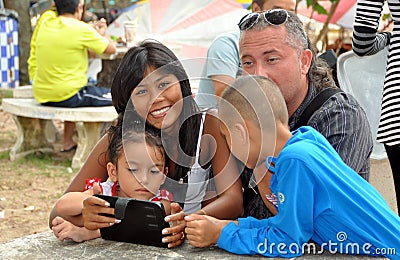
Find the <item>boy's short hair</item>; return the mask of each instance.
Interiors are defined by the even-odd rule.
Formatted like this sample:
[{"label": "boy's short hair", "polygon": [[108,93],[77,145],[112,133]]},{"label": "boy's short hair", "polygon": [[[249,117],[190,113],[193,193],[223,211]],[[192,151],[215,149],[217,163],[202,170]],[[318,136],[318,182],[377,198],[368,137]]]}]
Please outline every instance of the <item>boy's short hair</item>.
[{"label": "boy's short hair", "polygon": [[244,120],[250,121],[263,130],[274,129],[277,121],[285,125],[288,125],[288,114],[286,104],[283,96],[280,90],[276,84],[268,78],[261,76],[245,76],[235,80],[232,85],[225,89],[221,97],[219,107],[219,111],[222,121],[229,127],[237,122],[239,116]]}]

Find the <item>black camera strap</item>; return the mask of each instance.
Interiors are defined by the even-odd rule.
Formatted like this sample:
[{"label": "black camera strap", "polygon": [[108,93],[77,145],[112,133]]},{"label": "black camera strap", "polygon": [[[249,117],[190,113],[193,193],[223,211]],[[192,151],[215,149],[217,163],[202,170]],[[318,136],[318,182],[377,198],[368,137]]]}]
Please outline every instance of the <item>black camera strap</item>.
[{"label": "black camera strap", "polygon": [[299,127],[307,125],[308,122],[310,118],[314,113],[317,110],[331,97],[337,93],[344,92],[339,88],[327,88],[322,90],[315,96],[311,102],[301,114],[299,119],[292,130],[292,131],[298,129]]}]

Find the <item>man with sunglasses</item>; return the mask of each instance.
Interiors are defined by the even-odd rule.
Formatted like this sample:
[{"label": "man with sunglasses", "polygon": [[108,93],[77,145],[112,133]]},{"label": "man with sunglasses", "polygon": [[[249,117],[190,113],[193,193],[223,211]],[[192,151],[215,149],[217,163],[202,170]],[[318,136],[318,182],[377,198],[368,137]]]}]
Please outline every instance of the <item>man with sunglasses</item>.
[{"label": "man with sunglasses", "polygon": [[[367,192],[360,186],[352,185],[353,193],[344,192],[340,186],[335,188],[341,191],[345,199],[341,200],[325,190],[325,185],[319,188],[314,186],[324,175],[312,172],[318,181],[305,183],[315,187],[314,191],[304,186],[292,186],[292,193],[277,193],[278,206],[265,197],[273,195],[270,188],[271,173],[267,173],[258,185],[259,191],[256,198],[265,199],[265,203],[272,212],[280,211],[275,217],[258,221],[251,218],[241,218],[233,224],[227,221],[213,219],[206,216],[187,216],[187,237],[192,245],[202,247],[218,242],[219,247],[238,254],[261,254],[269,256],[293,257],[300,255],[304,252],[281,246],[295,245],[300,247],[310,239],[318,239],[335,230],[335,214],[320,213],[323,208],[332,208],[341,214],[340,218],[345,220],[344,224],[348,230],[358,230],[347,241],[347,233],[337,232],[337,240],[328,240],[334,243],[333,248],[357,240],[364,234],[368,237],[371,233],[365,232],[356,238],[358,232],[370,224],[368,217],[364,217],[366,221],[363,228],[358,228],[359,221],[352,226],[353,217],[357,210],[367,212],[376,204],[369,205],[365,210],[361,205],[356,211],[342,203],[346,200],[354,202],[351,197],[359,190],[375,198],[370,200],[361,197],[367,204],[376,198],[372,191]],[[263,76],[275,82],[284,98],[289,118],[288,123],[291,130],[295,130],[302,114],[312,102],[315,97],[327,89],[336,87],[327,65],[317,58],[301,22],[297,16],[282,9],[274,9],[266,12],[249,14],[242,18],[238,25],[241,31],[240,42],[240,52],[243,69],[247,74]],[[366,114],[353,97],[341,91],[330,96],[323,104],[318,107],[305,124],[313,127],[326,138],[347,165],[367,179],[369,171],[369,157],[372,151],[372,137]],[[397,225],[397,221],[385,202],[379,199],[386,208],[375,207],[372,211],[385,214],[391,213],[391,221]],[[365,184],[361,179],[345,171],[340,170],[334,173],[345,179],[351,178]],[[298,199],[304,194],[312,198],[311,192],[321,203],[316,205],[311,201]],[[297,199],[299,203],[294,207],[284,204],[285,198],[293,202]],[[322,200],[315,191],[325,192],[330,199]],[[307,173],[294,166],[293,171],[303,173],[305,180],[309,177]],[[288,175],[291,180],[301,179],[301,175]],[[380,233],[388,235],[399,230],[395,229]],[[339,184],[328,180],[327,187]],[[283,180],[275,176],[274,185]],[[332,199],[337,199],[336,207],[331,204]],[[309,209],[308,219],[302,218]],[[377,219],[372,217],[374,224],[380,223]],[[249,154],[258,150],[250,149]],[[358,252],[345,252],[344,253],[358,254]],[[275,167],[274,162],[267,167]],[[280,143],[277,150],[284,146]],[[391,244],[397,238],[393,236]],[[327,243],[321,244],[327,249]],[[312,162],[304,161],[305,165]],[[324,174],[330,179],[331,175]],[[322,154],[317,154],[318,159]],[[282,240],[281,244],[275,243]]]},{"label": "man with sunglasses", "polygon": [[[239,25],[241,31],[240,42],[240,52],[243,69],[248,74],[264,76],[274,81],[279,87],[285,99],[289,114],[289,126],[292,131],[303,125],[311,126],[321,133],[328,140],[344,161],[348,165],[368,181],[370,169],[370,163],[369,158],[372,151],[373,143],[370,127],[365,112],[352,96],[340,91],[332,95],[320,105],[315,106],[314,98],[325,89],[336,89],[330,70],[326,63],[316,57],[314,49],[303,27],[302,23],[296,15],[281,9],[279,10],[272,10],[262,13],[255,13],[249,14],[242,18]],[[270,194],[269,183],[270,174],[266,175],[266,184],[257,186],[259,190],[248,203],[252,204],[256,217],[261,218],[257,213],[267,214],[266,204],[271,211],[275,210],[271,203],[264,198]],[[314,103],[314,111],[306,121],[301,123],[301,116],[308,107],[312,107]],[[252,189],[246,188],[245,175],[241,174],[245,193],[252,192]]]},{"label": "man with sunglasses", "polygon": [[[240,30],[224,33],[218,36],[209,47],[207,55],[207,61],[203,68],[202,75],[199,84],[199,88],[195,98],[197,103],[201,109],[217,108],[217,100],[216,96],[220,97],[223,90],[238,76],[242,75],[239,51],[239,44]],[[263,10],[276,9],[276,8],[285,9],[291,11],[295,11],[296,1],[294,0],[253,0],[251,5],[252,9],[252,12],[259,12]]]}]

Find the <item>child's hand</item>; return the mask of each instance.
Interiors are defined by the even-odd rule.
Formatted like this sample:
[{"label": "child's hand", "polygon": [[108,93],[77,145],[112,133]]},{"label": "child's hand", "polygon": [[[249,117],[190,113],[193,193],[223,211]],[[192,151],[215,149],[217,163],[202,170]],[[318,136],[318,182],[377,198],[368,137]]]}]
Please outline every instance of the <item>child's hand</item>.
[{"label": "child's hand", "polygon": [[[84,221],[84,225],[87,229],[92,230],[111,226],[116,223],[118,223],[121,221],[111,217],[102,215],[100,214],[105,214],[114,215],[114,208],[110,208],[108,202],[99,198],[94,196],[90,196],[83,201],[82,216]],[[94,194],[96,194],[96,185],[94,185],[93,190]]]},{"label": "child's hand", "polygon": [[93,195],[97,194],[101,194],[102,193],[99,183],[95,182],[94,184],[93,182],[93,190],[92,188],[93,192]]},{"label": "child's hand", "polygon": [[162,234],[166,235],[170,235],[165,237],[164,237],[162,241],[164,243],[168,243],[168,248],[172,248],[178,246],[182,244],[185,238],[184,230],[186,225],[186,223],[184,219],[185,215],[186,215],[178,203],[171,203],[171,215],[168,215],[165,219],[166,222],[170,222],[172,225],[170,228],[166,228],[162,230]]},{"label": "child's hand", "polygon": [[89,230],[83,227],[79,227],[74,225],[70,222],[65,220],[58,216],[52,220],[52,230],[55,236],[61,241],[68,239],[72,240],[76,242],[80,242],[93,239],[99,237],[100,237],[100,231],[98,230]]},{"label": "child's hand", "polygon": [[185,230],[189,242],[192,246],[199,247],[206,247],[217,243],[222,229],[228,224],[233,221],[224,220],[220,220],[210,216],[200,215],[196,214],[192,214],[185,217],[185,219],[187,222]]}]

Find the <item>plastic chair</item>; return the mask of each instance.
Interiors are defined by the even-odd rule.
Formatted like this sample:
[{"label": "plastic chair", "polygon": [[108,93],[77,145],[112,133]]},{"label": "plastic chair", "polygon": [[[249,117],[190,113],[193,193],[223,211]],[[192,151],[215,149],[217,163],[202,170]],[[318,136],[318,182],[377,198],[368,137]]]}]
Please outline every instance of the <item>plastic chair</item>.
[{"label": "plastic chair", "polygon": [[371,128],[373,139],[374,137],[374,146],[371,158],[379,160],[384,159],[387,157],[384,146],[376,141],[377,132],[378,128],[381,108],[381,103],[388,51],[387,48],[374,55],[370,56],[359,57],[352,51],[346,52],[338,57],[337,66],[337,76],[340,88],[354,96],[366,112]]}]

